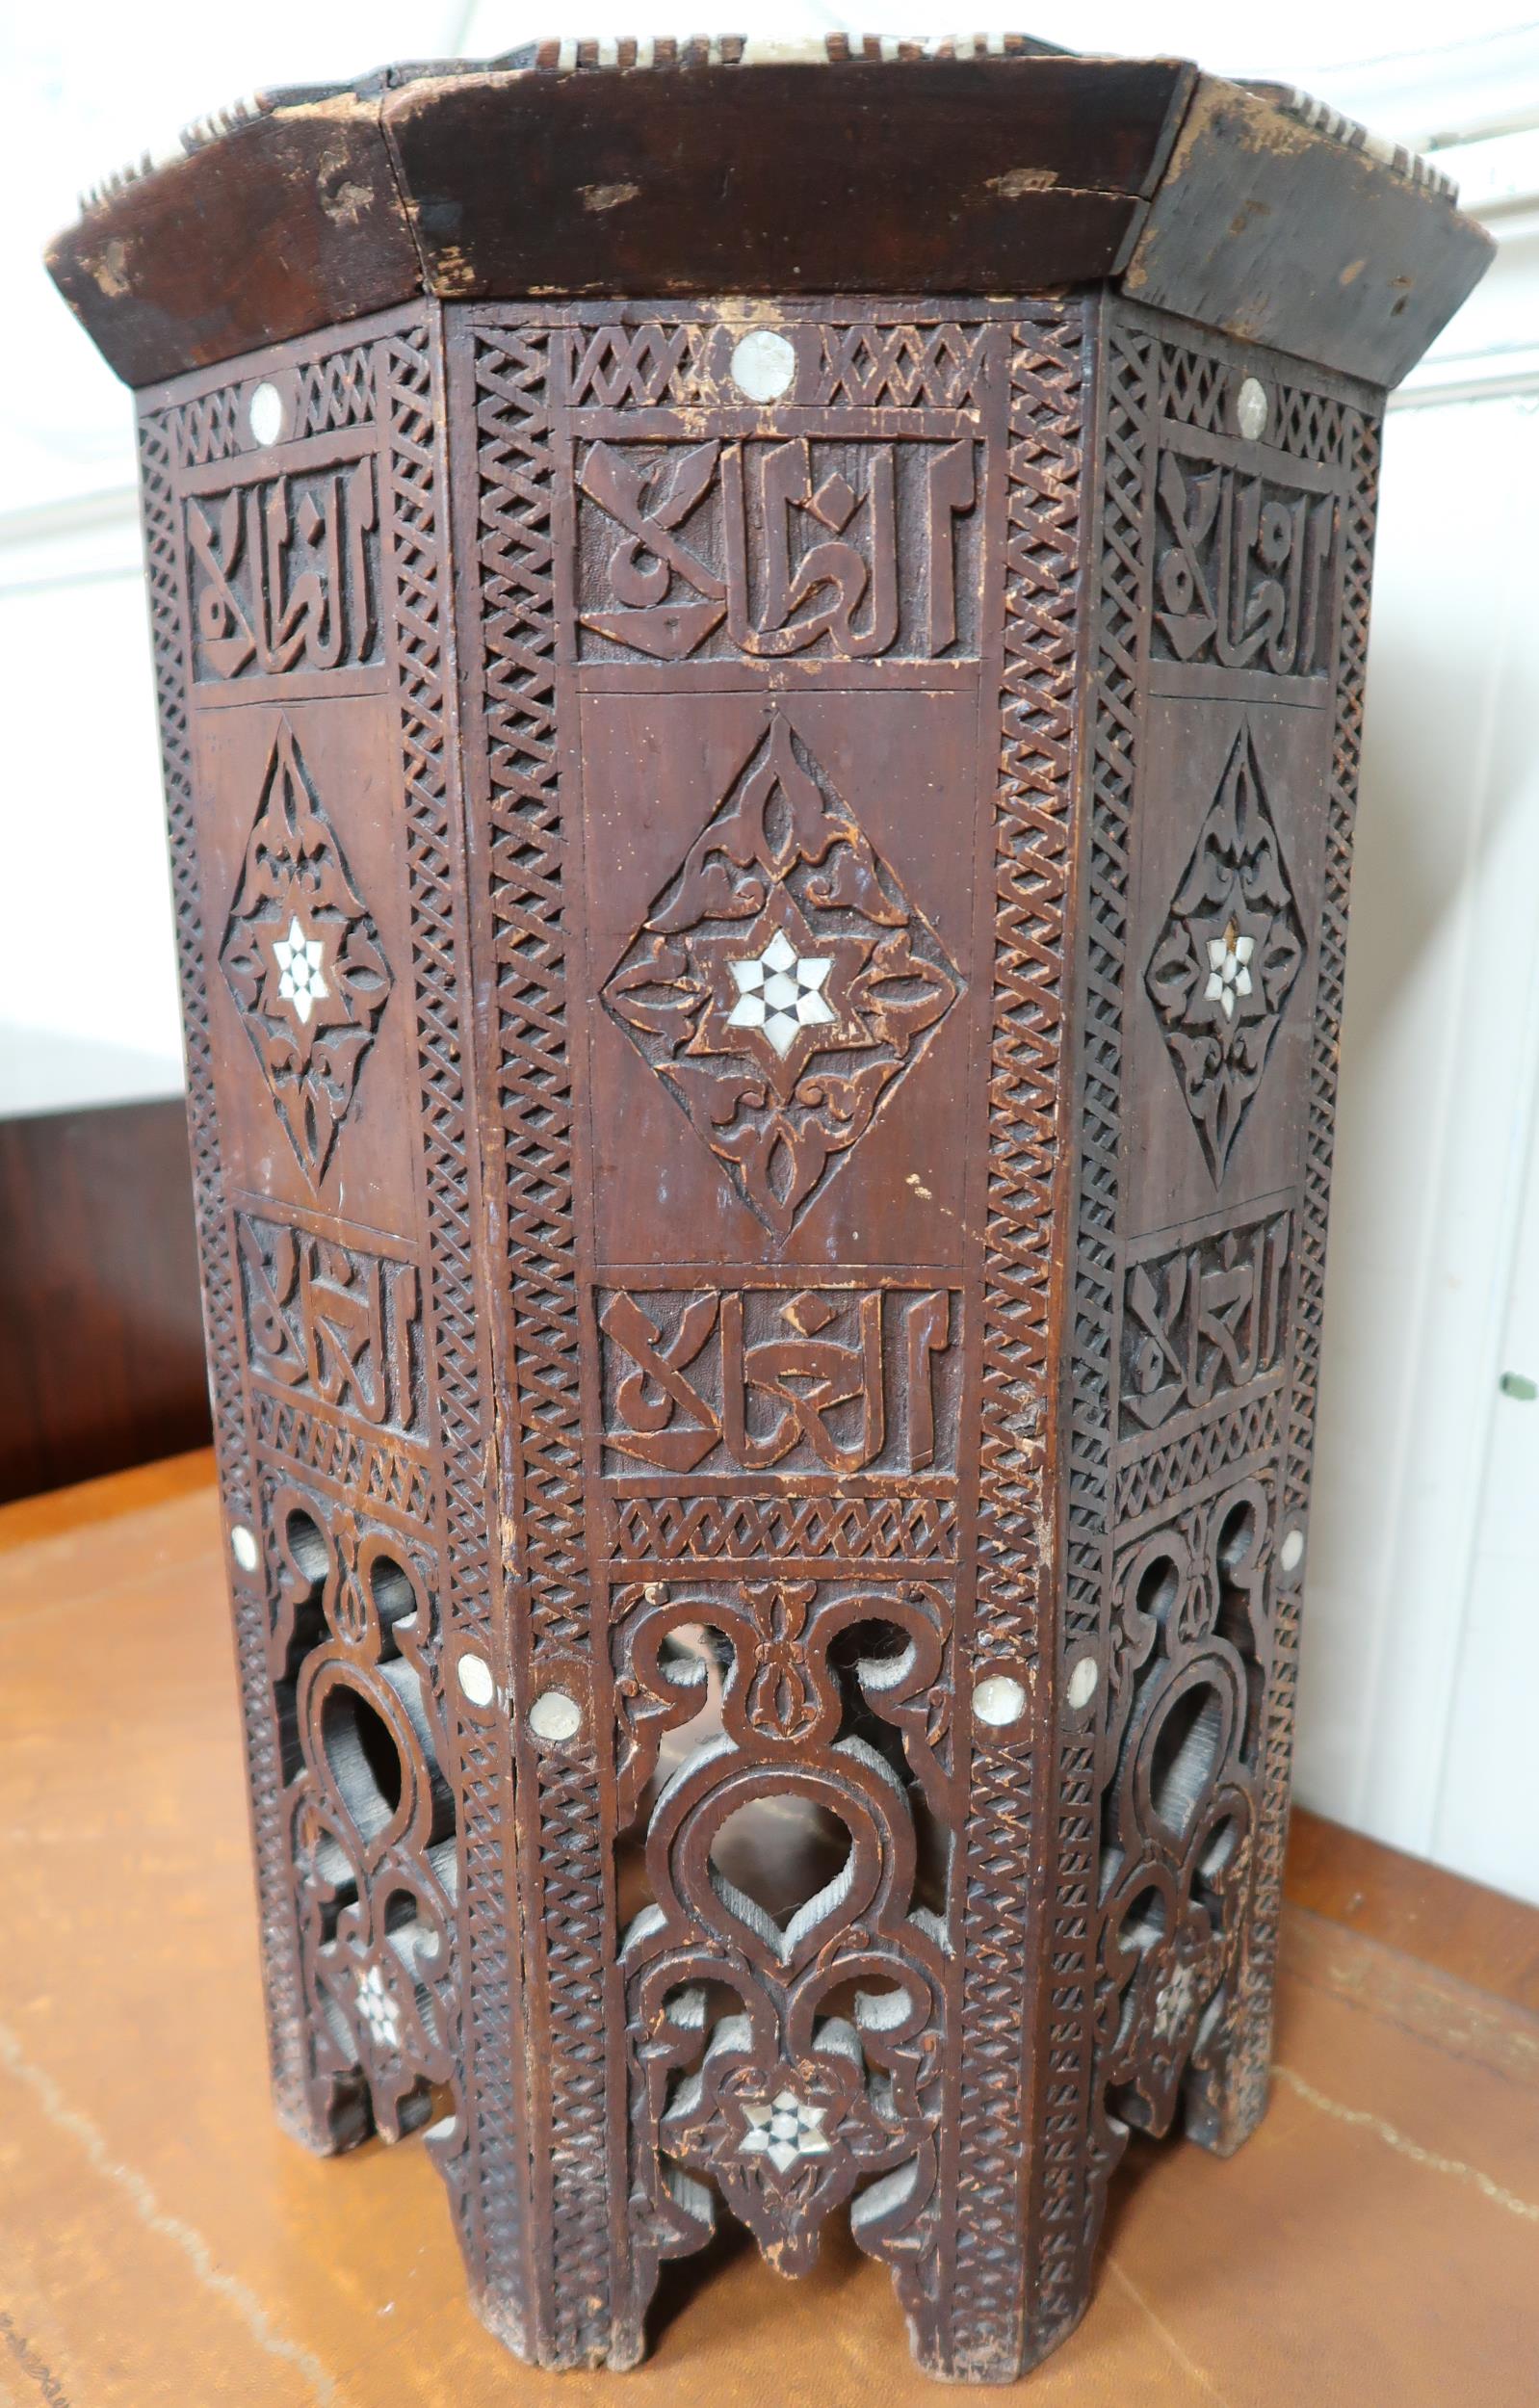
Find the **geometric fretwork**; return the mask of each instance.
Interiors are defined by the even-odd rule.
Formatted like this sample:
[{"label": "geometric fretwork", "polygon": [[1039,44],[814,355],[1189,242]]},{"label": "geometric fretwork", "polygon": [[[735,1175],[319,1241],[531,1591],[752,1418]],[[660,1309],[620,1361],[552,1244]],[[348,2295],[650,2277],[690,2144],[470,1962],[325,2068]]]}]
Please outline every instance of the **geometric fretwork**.
[{"label": "geometric fretwork", "polygon": [[1144,980],[1214,1182],[1222,1181],[1228,1159],[1258,1086],[1306,951],[1303,932],[1247,726],[1241,727],[1149,961]]},{"label": "geometric fretwork", "polygon": [[374,921],[355,887],[340,847],[321,809],[292,729],[282,720],[269,762],[219,960],[294,1148],[313,1186],[319,1188],[392,983]]},{"label": "geometric fretwork", "polygon": [[778,711],[603,988],[603,1003],[726,1169],[740,1196],[778,1237],[786,1236],[838,1162],[869,1129],[889,1088],[920,1057],[959,991],[952,964],[824,774]]}]

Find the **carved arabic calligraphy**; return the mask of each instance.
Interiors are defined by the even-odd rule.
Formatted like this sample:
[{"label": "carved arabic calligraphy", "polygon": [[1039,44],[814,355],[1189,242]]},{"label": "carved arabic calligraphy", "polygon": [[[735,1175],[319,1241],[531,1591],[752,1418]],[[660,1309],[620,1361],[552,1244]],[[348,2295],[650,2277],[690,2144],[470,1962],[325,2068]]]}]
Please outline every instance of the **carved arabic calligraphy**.
[{"label": "carved arabic calligraphy", "polygon": [[669,661],[737,654],[766,662],[805,655],[861,660],[886,655],[929,660],[978,649],[972,551],[978,476],[974,440],[835,442],[802,435],[789,440],[589,444],[579,464],[579,613],[585,660],[632,656]]},{"label": "carved arabic calligraphy", "polygon": [[955,1468],[955,1371],[959,1356],[959,1302],[947,1291],[761,1291],[636,1296],[618,1289],[603,1296],[597,1313],[603,1343],[606,1450],[615,1470],[644,1464],[671,1473],[712,1469],[816,1469],[848,1474],[874,1467],[901,1473]]},{"label": "carved arabic calligraphy", "polygon": [[235,1218],[251,1374],[371,1426],[409,1433],[421,1427],[419,1377],[419,1284],[415,1268],[293,1225],[242,1212]]},{"label": "carved arabic calligraphy", "polygon": [[280,675],[363,665],[382,658],[378,607],[378,515],[373,460],[368,457],[326,470],[289,473],[234,488],[222,495],[188,500],[187,532],[191,560],[194,677],[199,683],[254,675]]},{"label": "carved arabic calligraphy", "polygon": [[1286,1213],[1182,1245],[1162,1257],[1131,1266],[1126,1279],[1121,1396],[1123,1437],[1159,1427],[1179,1411],[1205,1407],[1280,1367],[1286,1344],[1290,1218]]},{"label": "carved arabic calligraphy", "polygon": [[1337,516],[1336,497],[1294,488],[1223,465],[1207,466],[1166,450],[1161,459],[1158,483],[1159,522],[1153,639],[1156,650],[1182,663],[1211,662],[1229,668],[1253,667],[1287,676],[1323,675],[1329,657]]}]

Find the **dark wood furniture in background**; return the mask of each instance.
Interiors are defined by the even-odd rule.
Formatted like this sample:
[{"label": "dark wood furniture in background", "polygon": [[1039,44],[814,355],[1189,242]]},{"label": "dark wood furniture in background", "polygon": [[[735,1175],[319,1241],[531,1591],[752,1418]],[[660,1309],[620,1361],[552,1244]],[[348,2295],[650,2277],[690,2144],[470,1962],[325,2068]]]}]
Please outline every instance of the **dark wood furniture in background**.
[{"label": "dark wood furniture in background", "polygon": [[0,1118],[0,1501],[21,1497],[202,1444],[209,1433],[209,1409],[185,1109],[180,1097]]},{"label": "dark wood furniture in background", "polygon": [[143,486],[186,1011],[198,1220],[279,2114],[318,2149],[429,2123],[483,2316],[544,2366],[634,2363],[662,2264],[703,2248],[724,2205],[785,2273],[807,2271],[834,2210],[893,2275],[924,2368],[1009,2380],[1083,2314],[1109,2176],[1135,2127],[1234,2150],[1266,2102],[1381,404],[1488,255],[1434,176],[1291,94],[987,43],[861,56],[840,40],[819,62],[757,64],[743,44],[560,51],[277,101],[104,196],[52,255],[58,280],[139,395]]}]

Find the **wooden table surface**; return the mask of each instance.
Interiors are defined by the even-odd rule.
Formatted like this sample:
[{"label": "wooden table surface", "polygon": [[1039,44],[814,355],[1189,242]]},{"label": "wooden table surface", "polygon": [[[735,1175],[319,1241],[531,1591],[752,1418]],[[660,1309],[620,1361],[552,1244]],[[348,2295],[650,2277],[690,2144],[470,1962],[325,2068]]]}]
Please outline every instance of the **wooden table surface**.
[{"label": "wooden table surface", "polygon": [[[899,2408],[941,2395],[912,2369],[886,2275],[831,2234],[816,2274],[788,2285],[741,2245],[668,2277],[650,2362],[632,2376],[546,2376],[521,2369],[482,2332],[467,2305],[440,2182],[416,2142],[315,2161],[278,2133],[268,2113],[233,1681],[209,1462],[197,1455],[0,1511],[0,1787],[11,1895],[0,1995],[0,2408],[208,2408],[217,2401],[381,2408],[709,2403],[721,2408]],[[1038,2408],[1164,2408],[1165,2403],[1370,2408],[1532,2408],[1539,2399],[1539,1915],[1299,1818],[1284,1955],[1274,2102],[1259,2136],[1227,2166],[1184,2142],[1134,2146],[1114,2191],[1097,2297],[1082,2329],[1029,2384]]]}]

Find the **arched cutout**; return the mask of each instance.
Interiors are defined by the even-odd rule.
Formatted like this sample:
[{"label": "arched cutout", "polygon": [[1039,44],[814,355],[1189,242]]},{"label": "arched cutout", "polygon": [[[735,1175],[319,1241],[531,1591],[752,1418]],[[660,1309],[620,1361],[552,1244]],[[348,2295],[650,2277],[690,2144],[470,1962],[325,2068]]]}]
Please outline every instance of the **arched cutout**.
[{"label": "arched cutout", "polygon": [[1226,1720],[1225,1703],[1215,1688],[1199,1680],[1181,1691],[1161,1718],[1150,1756],[1149,1792],[1152,1810],[1166,1829],[1178,1838],[1184,1836],[1199,1801],[1217,1767]]},{"label": "arched cutout", "polygon": [[369,1699],[346,1681],[334,1681],[324,1699],[321,1717],[321,1741],[334,1786],[362,1839],[370,1843],[393,1821],[401,1806],[405,1776],[399,1744],[387,1722]]},{"label": "arched cutout", "polygon": [[724,1818],[713,1834],[710,1850],[713,1884],[735,1913],[743,1911],[737,1900],[746,1899],[783,1936],[799,1914],[838,1885],[854,1852],[850,1832],[839,1817],[802,1793],[780,1793],[754,1797]]}]

